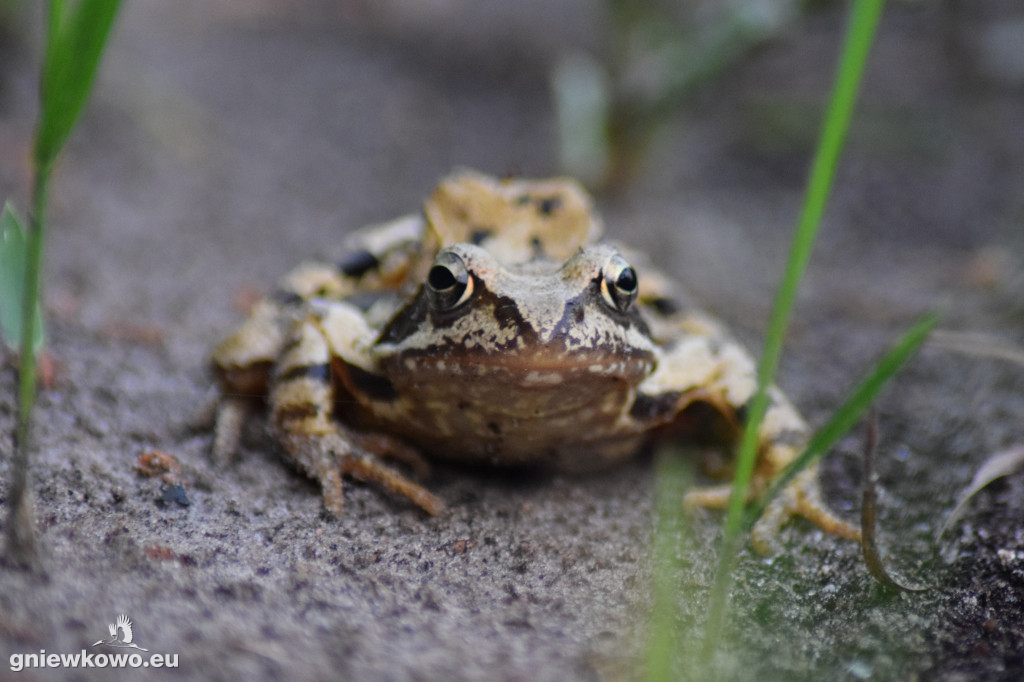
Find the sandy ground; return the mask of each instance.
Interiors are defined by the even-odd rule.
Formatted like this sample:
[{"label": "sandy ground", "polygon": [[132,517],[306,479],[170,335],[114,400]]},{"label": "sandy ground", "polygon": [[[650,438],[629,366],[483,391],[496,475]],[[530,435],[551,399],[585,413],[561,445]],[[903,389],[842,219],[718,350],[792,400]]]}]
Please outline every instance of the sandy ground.
[{"label": "sandy ground", "polygon": [[[224,472],[208,462],[210,435],[185,428],[211,386],[204,367],[210,347],[241,318],[244,303],[305,257],[331,254],[345,230],[414,210],[436,181],[455,166],[539,176],[558,171],[547,72],[560,50],[600,46],[604,17],[590,3],[383,3],[312,3],[300,13],[284,2],[127,2],[89,108],[67,151],[54,186],[45,296],[55,383],[40,396],[33,478],[45,571],[36,575],[0,565],[0,679],[117,679],[111,670],[8,672],[11,654],[91,652],[119,613],[131,616],[137,643],[151,653],[178,654],[180,669],[146,672],[169,679],[628,679],[637,673],[649,606],[653,473],[649,456],[597,476],[581,478],[437,467],[429,485],[450,507],[434,519],[363,486],[349,485],[345,519],[326,517],[315,486],[287,467],[258,424],[251,425],[238,463]],[[1014,74],[991,66],[983,39],[1001,24],[980,12],[958,18],[909,3],[892,5],[886,17],[833,201],[795,315],[779,382],[815,425],[824,421],[862,371],[923,311],[942,309],[944,331],[983,335],[963,354],[931,342],[879,402],[882,542],[895,568],[932,589],[914,596],[888,593],[869,576],[855,546],[796,523],[784,534],[785,551],[771,559],[741,555],[722,653],[728,677],[739,679],[1018,679],[1024,667],[1024,477],[1013,475],[984,491],[938,547],[932,535],[977,467],[991,454],[1024,441],[1024,367],[984,353],[991,343],[1023,343],[1024,96]],[[628,197],[601,205],[610,233],[646,248],[754,348],[758,346],[785,253],[835,55],[841,16],[833,11],[812,16],[697,95],[660,139]],[[25,44],[7,47],[0,92],[0,194],[26,206],[36,64]],[[684,643],[700,640],[722,517],[702,512],[677,542],[678,637]],[[822,467],[826,494],[839,513],[857,517],[862,433],[842,441]],[[151,448],[171,453],[182,464],[188,507],[165,498],[160,481],[134,472],[136,457]],[[9,362],[0,371],[0,504],[9,479],[15,374]]]}]

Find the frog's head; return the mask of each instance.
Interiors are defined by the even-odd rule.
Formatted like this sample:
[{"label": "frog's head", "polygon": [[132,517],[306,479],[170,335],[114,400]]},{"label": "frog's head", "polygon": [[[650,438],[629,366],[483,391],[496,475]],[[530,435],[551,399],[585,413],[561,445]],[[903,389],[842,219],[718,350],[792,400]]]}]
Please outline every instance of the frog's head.
[{"label": "frog's head", "polygon": [[569,374],[586,373],[617,376],[631,383],[650,371],[654,349],[647,328],[635,305],[639,284],[637,273],[612,245],[583,246],[562,263],[542,257],[517,265],[506,265],[485,248],[469,243],[461,243],[439,250],[415,299],[386,326],[377,342],[378,357],[394,371],[412,372],[423,378],[470,374],[526,380],[560,382]]}]

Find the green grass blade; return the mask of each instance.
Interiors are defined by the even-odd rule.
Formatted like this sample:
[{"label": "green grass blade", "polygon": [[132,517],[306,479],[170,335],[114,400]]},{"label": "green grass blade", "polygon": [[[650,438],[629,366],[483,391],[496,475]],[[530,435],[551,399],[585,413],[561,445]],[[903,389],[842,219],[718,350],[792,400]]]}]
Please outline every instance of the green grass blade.
[{"label": "green grass blade", "polygon": [[814,435],[803,453],[787,467],[777,479],[759,504],[748,513],[747,523],[748,527],[759,517],[767,503],[798,473],[824,454],[858,422],[888,382],[919,349],[938,322],[938,315],[930,314],[920,320],[894,345],[859,383],[846,400]]},{"label": "green grass blade", "polygon": [[120,4],[120,0],[73,0],[67,4],[62,0],[51,0],[48,24],[48,34],[41,79],[41,112],[33,159],[39,168],[49,168],[54,162],[87,101],[106,40]]},{"label": "green grass blade", "polygon": [[767,388],[771,385],[777,369],[790,314],[804,270],[810,257],[833,181],[838,160],[851,120],[858,88],[883,5],[885,0],[859,0],[853,7],[850,25],[817,152],[812,166],[805,202],[782,281],[775,302],[758,371],[758,391],[752,404],[738,456],[737,472],[725,526],[727,536],[736,534],[740,528],[744,503],[756,457],[758,431],[768,406]]},{"label": "green grass blade", "polygon": [[[27,253],[24,224],[11,205],[7,203],[0,214],[0,338],[11,348],[20,348],[22,328],[22,306],[24,291],[24,281]],[[33,347],[36,352],[43,344],[43,333],[38,303],[35,310],[36,322],[34,332]]]},{"label": "green grass blade", "polygon": [[847,134],[863,72],[885,0],[856,0],[852,6],[848,28],[833,90],[815,157],[812,165],[804,204],[783,277],[775,302],[758,371],[758,388],[748,412],[748,422],[740,444],[732,493],[725,523],[719,567],[711,597],[708,625],[705,631],[705,654],[709,656],[719,636],[724,622],[729,584],[738,544],[738,534],[743,526],[746,497],[756,459],[758,432],[769,402],[767,392],[775,376],[790,314],[802,276],[811,253],[832,185],[839,156]]}]

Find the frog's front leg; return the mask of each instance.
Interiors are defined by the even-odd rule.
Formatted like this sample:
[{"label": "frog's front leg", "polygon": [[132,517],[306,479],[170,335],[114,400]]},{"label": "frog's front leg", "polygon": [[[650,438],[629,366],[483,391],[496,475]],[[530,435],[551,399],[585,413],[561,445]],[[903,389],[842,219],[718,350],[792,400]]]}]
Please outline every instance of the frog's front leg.
[{"label": "frog's front leg", "polygon": [[354,237],[351,252],[335,264],[309,262],[301,264],[286,275],[272,294],[256,303],[248,319],[216,347],[211,358],[211,366],[220,388],[220,395],[206,411],[214,415],[215,434],[213,460],[225,466],[236,452],[246,418],[267,396],[272,370],[287,341],[289,330],[305,313],[308,302],[313,299],[340,300],[359,291],[377,291],[391,288],[402,279],[419,224],[417,218],[405,218]]},{"label": "frog's front leg", "polygon": [[[680,425],[688,419],[687,408],[698,402],[710,405],[723,416],[737,434],[741,431],[744,411],[756,391],[756,365],[743,348],[710,326],[705,334],[686,335],[668,346],[655,372],[639,387],[637,417],[663,418],[671,431],[673,423]],[[822,500],[816,466],[797,475],[770,503],[752,531],[752,544],[762,554],[773,554],[779,529],[793,516],[803,516],[833,535],[859,540],[859,530],[833,513]],[[749,493],[753,497],[763,492],[786,466],[800,455],[808,439],[809,429],[795,409],[777,388],[770,387],[767,412],[758,432],[758,458]],[[728,503],[732,485],[720,485],[692,490],[685,496],[684,506],[691,507],[725,508]]]},{"label": "frog's front leg", "polygon": [[214,441],[212,451],[213,461],[225,467],[237,451],[243,427],[247,417],[267,394],[269,378],[272,366],[284,344],[287,321],[283,306],[272,299],[263,299],[256,304],[251,315],[238,329],[219,344],[211,358],[212,369],[219,385],[219,390],[213,405],[204,407],[204,412],[212,412],[214,416]]},{"label": "frog's front leg", "polygon": [[277,291],[255,303],[248,319],[218,344],[211,357],[211,366],[219,387],[219,396],[205,410],[213,413],[215,435],[212,454],[215,462],[223,466],[227,465],[237,450],[246,418],[267,396],[272,369],[287,340],[288,331],[302,313],[307,299],[315,295],[341,296],[352,291],[356,282],[339,267],[321,263],[305,263],[294,269],[281,281]]},{"label": "frog's front leg", "polygon": [[332,372],[332,350],[322,316],[314,314],[295,326],[290,340],[277,363],[270,391],[271,429],[276,439],[302,470],[321,484],[325,507],[336,516],[342,514],[343,504],[342,477],[346,475],[359,480],[377,483],[392,493],[405,497],[430,514],[436,515],[445,508],[441,500],[382,463],[381,458],[387,457],[417,464],[418,456],[403,444],[383,434],[362,434],[338,422],[334,416],[336,376]]}]

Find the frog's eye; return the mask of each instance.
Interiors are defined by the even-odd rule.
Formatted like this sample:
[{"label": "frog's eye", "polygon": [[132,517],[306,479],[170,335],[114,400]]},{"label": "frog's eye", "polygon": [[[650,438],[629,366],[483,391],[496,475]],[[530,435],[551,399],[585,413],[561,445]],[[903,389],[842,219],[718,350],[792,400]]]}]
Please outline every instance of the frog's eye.
[{"label": "frog's eye", "polygon": [[601,280],[601,292],[604,300],[612,309],[625,313],[636,299],[638,292],[638,279],[635,271],[623,257],[616,255],[610,258],[603,271],[603,276]]},{"label": "frog's eye", "polygon": [[462,258],[451,252],[442,252],[436,259],[428,275],[426,285],[433,304],[435,308],[442,311],[451,310],[467,300],[473,292],[473,280]]}]

